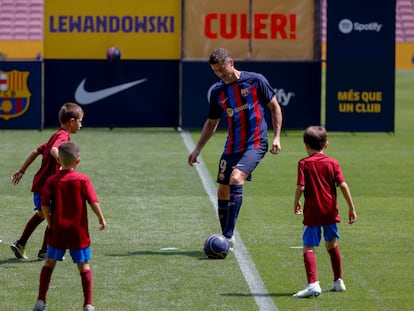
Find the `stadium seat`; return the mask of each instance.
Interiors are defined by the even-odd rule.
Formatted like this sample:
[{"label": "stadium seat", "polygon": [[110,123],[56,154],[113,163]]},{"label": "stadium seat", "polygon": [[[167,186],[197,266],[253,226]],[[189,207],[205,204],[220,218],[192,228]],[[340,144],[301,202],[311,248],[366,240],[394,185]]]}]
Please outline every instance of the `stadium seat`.
[{"label": "stadium seat", "polygon": [[[10,40],[10,37],[17,37],[21,38],[23,36],[20,32],[18,35],[14,36],[14,31],[21,31],[20,22],[30,25],[30,31],[34,31],[30,35],[26,34],[27,37],[39,37],[43,38],[44,2],[44,0],[1,0],[0,21],[5,22],[0,24],[0,40]],[[411,28],[414,28],[414,0],[397,0],[396,5],[396,42],[414,42]],[[322,0],[321,5],[322,14],[321,19],[322,27],[321,34],[323,42],[326,42],[326,30],[327,20],[326,16],[327,6],[327,0]],[[14,30],[16,25],[17,30]]]},{"label": "stadium seat", "polygon": [[412,32],[411,28],[414,28],[414,0],[397,0],[396,11],[396,42],[414,42],[414,36],[410,33]]}]

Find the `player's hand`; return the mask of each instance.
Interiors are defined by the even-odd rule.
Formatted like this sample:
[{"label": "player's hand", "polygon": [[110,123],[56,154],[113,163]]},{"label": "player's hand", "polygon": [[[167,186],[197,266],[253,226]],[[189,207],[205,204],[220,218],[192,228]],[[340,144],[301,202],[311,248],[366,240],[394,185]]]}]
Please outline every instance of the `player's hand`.
[{"label": "player's hand", "polygon": [[271,151],[270,149],[270,153],[275,154],[275,155],[280,153],[281,149],[282,149],[281,146],[279,138],[275,138],[273,141]]},{"label": "player's hand", "polygon": [[99,230],[103,230],[107,227],[107,223],[105,219],[101,219],[100,221],[99,219]]},{"label": "player's hand", "polygon": [[20,170],[16,171],[16,172],[12,174],[11,179],[13,185],[15,185],[19,183],[22,178],[24,174],[25,173]]},{"label": "player's hand", "polygon": [[294,207],[294,213],[297,215],[301,215],[303,214],[303,210],[302,210],[300,202],[298,202]]},{"label": "player's hand", "polygon": [[199,154],[200,153],[195,150],[188,156],[188,164],[191,166],[193,166],[193,164],[197,164],[200,162],[197,159],[197,158]]},{"label": "player's hand", "polygon": [[351,224],[355,223],[357,219],[357,216],[355,210],[350,210],[349,213],[348,218],[349,216],[349,222],[347,223]]}]

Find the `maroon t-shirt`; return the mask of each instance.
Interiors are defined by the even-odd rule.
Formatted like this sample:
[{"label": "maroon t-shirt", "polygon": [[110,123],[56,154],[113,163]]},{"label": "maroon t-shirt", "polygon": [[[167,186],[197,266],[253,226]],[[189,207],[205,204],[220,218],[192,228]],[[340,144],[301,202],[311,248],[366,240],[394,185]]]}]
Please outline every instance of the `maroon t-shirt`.
[{"label": "maroon t-shirt", "polygon": [[93,186],[88,176],[80,173],[73,169],[70,170],[61,170],[56,174],[47,180],[42,195],[42,205],[51,206],[51,215],[50,232],[47,241],[49,245],[55,248],[68,249],[76,249],[85,248],[90,246],[90,240],[88,228],[87,206],[87,202],[92,203],[99,202]]},{"label": "maroon t-shirt", "polygon": [[42,156],[41,167],[35,175],[33,179],[32,188],[31,190],[32,192],[41,194],[43,190],[43,187],[47,179],[58,171],[59,166],[55,158],[51,154],[50,152],[53,146],[54,147],[58,148],[61,143],[70,140],[70,134],[65,129],[61,128],[50,137],[49,141],[40,146],[36,149]]},{"label": "maroon t-shirt", "polygon": [[336,187],[340,184],[345,181],[338,161],[322,153],[316,153],[298,161],[298,168],[297,185],[304,186],[304,219],[303,223],[310,226],[314,226],[326,224],[332,224],[340,221],[337,200],[337,194]]}]

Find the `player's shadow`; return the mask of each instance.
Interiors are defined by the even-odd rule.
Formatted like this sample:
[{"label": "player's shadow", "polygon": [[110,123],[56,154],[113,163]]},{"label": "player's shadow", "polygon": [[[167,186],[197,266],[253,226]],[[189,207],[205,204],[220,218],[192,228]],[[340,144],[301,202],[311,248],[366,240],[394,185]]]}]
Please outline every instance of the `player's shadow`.
[{"label": "player's shadow", "polygon": [[[295,292],[292,292],[288,293],[225,293],[221,294],[222,296],[235,297],[281,297],[292,297],[293,294],[295,294]],[[324,294],[335,293],[335,291],[331,290],[323,290],[322,293]],[[308,297],[311,298],[313,297]]]},{"label": "player's shadow", "polygon": [[295,293],[223,293],[222,296],[237,297],[290,297]]},{"label": "player's shadow", "polygon": [[36,259],[28,260],[22,259],[18,259],[14,257],[10,257],[10,258],[0,260],[0,266],[3,265],[11,264],[15,263],[16,264],[20,264],[29,263],[38,262],[38,260]]},{"label": "player's shadow", "polygon": [[110,254],[109,256],[123,257],[126,256],[185,256],[202,259],[205,259],[205,254],[201,251],[194,251],[182,250],[184,251],[176,250],[161,250],[157,251],[151,250],[142,250],[140,251],[136,251],[119,254]]}]

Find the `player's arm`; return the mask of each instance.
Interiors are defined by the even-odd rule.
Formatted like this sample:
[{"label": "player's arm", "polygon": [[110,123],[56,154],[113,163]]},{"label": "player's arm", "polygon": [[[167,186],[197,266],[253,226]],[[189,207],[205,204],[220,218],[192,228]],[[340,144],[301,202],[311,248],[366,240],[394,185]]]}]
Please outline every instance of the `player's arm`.
[{"label": "player's arm", "polygon": [[57,160],[58,160],[59,152],[58,153],[58,148],[54,146],[50,149],[50,154]]},{"label": "player's arm", "polygon": [[340,189],[348,206],[348,216],[349,224],[353,224],[356,220],[357,218],[356,211],[352,198],[349,188],[346,182],[342,182],[339,186]]},{"label": "player's arm", "polygon": [[98,218],[99,224],[99,228],[100,230],[104,230],[106,228],[107,224],[107,223],[104,217],[103,212],[98,202],[89,203],[89,204],[92,210]]},{"label": "player's arm", "polygon": [[281,132],[283,118],[281,108],[275,96],[273,96],[271,100],[268,104],[268,106],[271,112],[271,119],[273,128],[274,136],[272,143],[272,149],[269,151],[273,154],[278,154],[281,150],[280,136]]},{"label": "player's arm", "polygon": [[294,207],[294,213],[297,215],[303,214],[303,211],[301,206],[300,199],[304,191],[304,186],[300,185],[298,185],[295,192]]},{"label": "player's arm", "polygon": [[47,222],[48,226],[50,226],[50,219],[51,221],[50,214],[50,210],[49,206],[45,205],[41,205],[41,208],[44,216]]},{"label": "player's arm", "polygon": [[188,164],[192,166],[195,163],[197,163],[197,158],[199,154],[200,154],[202,149],[215,132],[219,123],[220,119],[207,119],[205,123],[204,124],[201,135],[193,151],[188,157]]},{"label": "player's arm", "polygon": [[14,185],[18,184],[25,173],[27,169],[31,164],[37,157],[40,154],[36,148],[35,150],[31,152],[22,165],[20,169],[13,173],[11,177],[12,182]]}]

